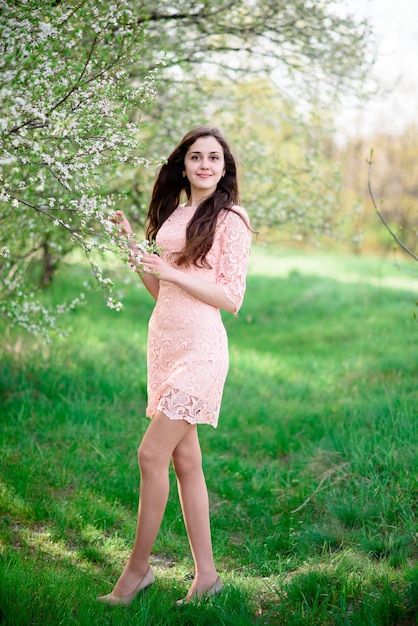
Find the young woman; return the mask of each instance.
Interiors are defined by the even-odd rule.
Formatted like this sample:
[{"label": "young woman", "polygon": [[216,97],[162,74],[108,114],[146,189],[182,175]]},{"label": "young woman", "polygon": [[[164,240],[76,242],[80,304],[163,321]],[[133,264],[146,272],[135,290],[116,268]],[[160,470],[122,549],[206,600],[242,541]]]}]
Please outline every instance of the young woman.
[{"label": "young woman", "polygon": [[[156,302],[149,324],[148,347],[148,404],[146,413],[151,421],[138,450],[140,474],[140,497],[136,537],[131,555],[112,592],[97,599],[108,604],[129,604],[139,592],[153,583],[154,576],[149,564],[149,557],[163,517],[169,490],[169,464],[171,459],[175,470],[182,509],[195,566],[195,577],[186,597],[178,605],[194,598],[217,594],[222,587],[213,558],[210,528],[208,495],[203,471],[197,424],[217,425],[223,388],[228,368],[228,344],[219,309],[237,313],[244,295],[246,270],[252,232],[246,212],[239,206],[236,166],[228,144],[216,128],[199,127],[186,135],[162,167],[155,183],[147,219],[147,236],[149,241],[156,241],[161,253],[136,255],[136,244],[130,240],[131,258],[142,281]],[[132,234],[130,224],[122,212],[118,211],[115,216],[120,232],[130,238]]]}]

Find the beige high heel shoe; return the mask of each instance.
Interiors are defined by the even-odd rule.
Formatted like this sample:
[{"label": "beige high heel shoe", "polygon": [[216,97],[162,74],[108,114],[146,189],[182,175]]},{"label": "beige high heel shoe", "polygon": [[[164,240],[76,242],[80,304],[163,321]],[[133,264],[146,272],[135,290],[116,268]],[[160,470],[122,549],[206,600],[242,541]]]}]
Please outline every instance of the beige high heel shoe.
[{"label": "beige high heel shoe", "polygon": [[176,602],[176,606],[180,607],[186,604],[191,602],[195,599],[202,599],[219,594],[222,591],[223,585],[218,575],[218,577],[215,582],[207,591],[202,594],[198,594],[197,591],[190,595],[188,594],[185,598],[181,599]]},{"label": "beige high heel shoe", "polygon": [[121,605],[122,606],[127,606],[132,603],[135,598],[139,593],[147,588],[154,583],[154,575],[152,570],[150,566],[149,566],[144,576],[141,580],[137,587],[129,594],[124,596],[116,596],[112,593],[111,593],[97,597],[97,601],[113,606]]}]

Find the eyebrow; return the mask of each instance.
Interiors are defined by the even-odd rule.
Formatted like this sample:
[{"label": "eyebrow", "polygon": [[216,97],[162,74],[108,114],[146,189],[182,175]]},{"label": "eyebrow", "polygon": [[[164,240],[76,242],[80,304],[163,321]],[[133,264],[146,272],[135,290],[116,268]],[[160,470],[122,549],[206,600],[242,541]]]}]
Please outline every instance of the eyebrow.
[{"label": "eyebrow", "polygon": [[[192,151],[188,154],[202,154],[202,152],[198,151]],[[221,152],[217,151],[213,151],[209,152],[209,154],[221,154]]]}]

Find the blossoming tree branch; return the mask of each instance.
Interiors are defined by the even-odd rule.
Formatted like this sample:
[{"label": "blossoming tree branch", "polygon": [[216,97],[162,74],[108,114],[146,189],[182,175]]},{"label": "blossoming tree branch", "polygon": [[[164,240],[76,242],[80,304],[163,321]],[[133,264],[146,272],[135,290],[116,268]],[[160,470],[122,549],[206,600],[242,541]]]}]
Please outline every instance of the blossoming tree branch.
[{"label": "blossoming tree branch", "polygon": [[58,315],[81,303],[83,296],[54,308],[45,307],[38,296],[34,269],[36,260],[44,263],[42,274],[44,283],[62,257],[78,245],[90,262],[96,281],[105,293],[108,305],[115,308],[122,306],[112,298],[112,280],[103,277],[96,252],[117,248],[118,235],[109,216],[115,209],[116,199],[106,192],[105,182],[116,173],[121,163],[148,164],[137,156],[141,126],[130,121],[133,111],[138,115],[154,96],[158,61],[141,81],[130,80],[129,68],[140,63],[146,39],[126,0],[86,2],[15,2],[2,0],[0,4],[2,15],[0,26],[2,88],[0,92],[0,136],[1,148],[0,167],[0,263],[0,314],[7,322],[44,335],[57,327]]}]

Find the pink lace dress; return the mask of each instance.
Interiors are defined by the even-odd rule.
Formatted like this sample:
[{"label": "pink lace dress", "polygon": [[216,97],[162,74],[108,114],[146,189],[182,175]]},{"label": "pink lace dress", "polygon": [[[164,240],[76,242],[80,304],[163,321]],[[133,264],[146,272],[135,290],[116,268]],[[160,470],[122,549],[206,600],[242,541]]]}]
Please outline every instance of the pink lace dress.
[{"label": "pink lace dress", "polygon": [[[203,302],[188,294],[181,288],[165,281],[160,281],[158,298],[149,322],[148,343],[148,404],[146,414],[150,418],[157,409],[171,419],[183,419],[192,424],[208,424],[217,427],[223,389],[229,364],[227,335],[218,308]],[[230,211],[222,211],[219,217],[213,245],[207,256],[211,269],[192,266],[181,269],[205,280],[222,285],[226,296],[234,305],[237,312],[244,298],[246,270],[251,239],[251,232],[247,226],[248,218],[242,207],[234,207],[245,219]],[[163,225],[157,235],[157,243],[163,249],[162,258],[169,263],[174,261],[174,254],[182,249],[185,242],[185,232],[194,210],[190,207],[179,206]]]}]

